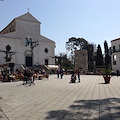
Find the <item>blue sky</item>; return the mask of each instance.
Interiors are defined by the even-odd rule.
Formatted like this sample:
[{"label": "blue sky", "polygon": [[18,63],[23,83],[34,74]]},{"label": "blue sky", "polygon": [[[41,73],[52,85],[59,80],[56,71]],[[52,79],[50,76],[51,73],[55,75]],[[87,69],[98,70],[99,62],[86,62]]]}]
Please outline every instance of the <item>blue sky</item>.
[{"label": "blue sky", "polygon": [[55,53],[58,54],[64,52],[66,53],[65,43],[67,42],[69,38],[73,37],[86,39],[87,41],[91,43],[95,43],[96,45],[100,44],[103,50],[104,42],[105,39],[107,41],[109,46],[111,45],[111,40],[115,39],[120,37],[120,0],[3,0],[5,1],[0,1],[0,31],[5,27],[15,18],[24,14],[28,12],[28,8],[29,8],[29,12],[42,23],[41,26],[41,34],[46,37],[50,39],[55,41],[56,43]]}]

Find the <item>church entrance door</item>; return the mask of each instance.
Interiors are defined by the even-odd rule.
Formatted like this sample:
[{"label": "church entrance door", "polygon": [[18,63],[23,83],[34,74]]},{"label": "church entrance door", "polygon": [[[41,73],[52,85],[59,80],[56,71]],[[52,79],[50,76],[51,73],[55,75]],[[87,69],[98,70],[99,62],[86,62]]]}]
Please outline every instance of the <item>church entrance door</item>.
[{"label": "church entrance door", "polygon": [[32,57],[30,56],[26,56],[26,65],[27,67],[31,67],[32,65]]}]

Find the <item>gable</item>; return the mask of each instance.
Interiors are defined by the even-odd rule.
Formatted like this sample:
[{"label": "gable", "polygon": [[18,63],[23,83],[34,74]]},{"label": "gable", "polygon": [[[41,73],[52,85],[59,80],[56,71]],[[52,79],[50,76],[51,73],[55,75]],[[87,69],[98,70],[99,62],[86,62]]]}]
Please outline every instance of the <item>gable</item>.
[{"label": "gable", "polygon": [[5,27],[1,32],[0,30],[0,34],[3,34],[13,32],[15,31],[15,20],[13,20],[10,24]]},{"label": "gable", "polygon": [[39,23],[41,23],[39,21],[28,12],[27,13],[16,18],[15,19],[23,20],[28,21]]}]

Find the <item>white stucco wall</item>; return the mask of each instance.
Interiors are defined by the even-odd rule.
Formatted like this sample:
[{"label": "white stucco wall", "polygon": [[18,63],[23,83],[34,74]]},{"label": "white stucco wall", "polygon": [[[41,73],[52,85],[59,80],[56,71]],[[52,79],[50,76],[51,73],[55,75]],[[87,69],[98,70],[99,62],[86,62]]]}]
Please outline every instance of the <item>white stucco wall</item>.
[{"label": "white stucco wall", "polygon": [[[120,44],[120,40],[118,39],[119,40],[115,40],[111,41],[111,49],[113,52],[112,53],[111,57],[112,67],[113,71],[115,71],[116,73],[117,68],[120,72],[120,50],[119,46]],[[113,64],[113,56],[116,55],[116,65]],[[115,48],[116,52],[113,51],[113,45],[114,47],[115,45]]]},{"label": "white stucco wall", "polygon": [[115,46],[116,50],[119,50],[120,40],[115,40],[117,41],[112,41],[111,44],[111,48],[113,51],[113,46]]},{"label": "white stucco wall", "polygon": [[40,35],[40,24],[39,23],[35,23],[30,21],[27,21],[16,19],[16,32],[20,34],[21,37],[22,33],[24,36],[26,34],[32,36]]},{"label": "white stucco wall", "polygon": [[[25,38],[32,38],[33,41],[38,41],[39,43],[39,45],[34,48],[33,51],[33,64],[35,65],[37,62],[40,65],[44,65],[45,63],[45,59],[48,59],[50,65],[51,64],[55,64],[55,60],[51,57],[54,57],[55,55],[55,42],[41,35],[40,34],[40,22],[37,22],[28,12],[27,17],[23,15],[21,20],[21,17],[20,17],[16,19],[15,18],[16,30],[17,31],[4,34],[1,34],[0,37],[0,50],[6,50],[5,46],[10,45],[11,47],[11,51],[15,51],[16,53],[16,54],[12,56],[12,62],[16,62],[14,63],[20,65],[22,64],[25,64],[25,56],[26,58],[25,52],[26,50],[31,51],[30,46],[25,47]],[[2,57],[5,57],[5,54],[1,52],[0,53],[1,57],[0,60],[0,64],[3,64],[5,61],[6,60]],[[45,53],[45,48],[49,49],[48,50],[48,53]],[[28,21],[29,17],[32,20]],[[25,20],[26,19],[28,20]]]}]

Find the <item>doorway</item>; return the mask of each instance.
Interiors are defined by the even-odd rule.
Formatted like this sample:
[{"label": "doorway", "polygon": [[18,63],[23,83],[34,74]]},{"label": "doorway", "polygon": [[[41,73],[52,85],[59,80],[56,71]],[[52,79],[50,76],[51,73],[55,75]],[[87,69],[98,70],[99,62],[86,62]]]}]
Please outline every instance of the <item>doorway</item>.
[{"label": "doorway", "polygon": [[26,66],[28,67],[32,67],[32,57],[30,56],[26,56]]},{"label": "doorway", "polygon": [[45,65],[48,65],[48,59],[45,59]]}]

